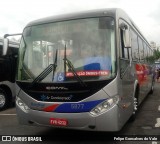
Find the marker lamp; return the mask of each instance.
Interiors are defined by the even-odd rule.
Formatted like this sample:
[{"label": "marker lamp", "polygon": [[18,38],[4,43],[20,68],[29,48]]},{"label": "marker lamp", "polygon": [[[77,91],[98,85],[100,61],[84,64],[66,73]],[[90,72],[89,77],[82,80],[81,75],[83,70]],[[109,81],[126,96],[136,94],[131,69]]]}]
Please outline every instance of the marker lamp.
[{"label": "marker lamp", "polygon": [[30,108],[19,98],[18,97],[16,101],[17,105],[25,112],[29,112],[28,111]]},{"label": "marker lamp", "polygon": [[90,111],[90,114],[94,116],[101,115],[99,114],[103,113],[111,108],[116,104],[117,104],[119,99],[118,96],[114,96],[116,97],[110,98],[104,101],[98,105]]}]

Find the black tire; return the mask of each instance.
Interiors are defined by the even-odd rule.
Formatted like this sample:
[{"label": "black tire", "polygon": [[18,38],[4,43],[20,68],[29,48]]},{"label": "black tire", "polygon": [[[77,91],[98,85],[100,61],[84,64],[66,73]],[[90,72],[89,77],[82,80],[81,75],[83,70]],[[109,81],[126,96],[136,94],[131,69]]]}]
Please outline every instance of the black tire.
[{"label": "black tire", "polygon": [[135,96],[133,98],[133,106],[134,104],[133,112],[129,120],[131,122],[133,122],[136,118],[137,113],[138,109],[138,99],[139,91],[137,87],[135,94]]},{"label": "black tire", "polygon": [[149,94],[153,94],[154,88],[154,79],[152,82],[151,90],[150,88]]},{"label": "black tire", "polygon": [[2,110],[8,107],[9,103],[9,99],[6,93],[6,92],[1,89],[0,90],[0,110]]}]

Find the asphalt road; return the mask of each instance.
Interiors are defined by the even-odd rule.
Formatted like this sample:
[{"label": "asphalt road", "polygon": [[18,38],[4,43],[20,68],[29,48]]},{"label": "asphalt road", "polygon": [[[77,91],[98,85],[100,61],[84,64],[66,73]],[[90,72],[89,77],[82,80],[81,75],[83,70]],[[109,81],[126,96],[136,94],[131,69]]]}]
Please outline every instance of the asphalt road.
[{"label": "asphalt road", "polygon": [[[15,107],[12,107],[6,110],[0,112],[0,139],[2,139],[1,137],[5,135],[10,136],[20,136],[24,138],[27,134],[27,136],[36,137],[41,136],[43,141],[43,144],[45,139],[49,140],[45,142],[49,143],[50,140],[52,144],[53,143],[58,144],[60,143],[62,144],[75,143],[84,144],[88,143],[93,144],[91,143],[97,144],[101,143],[114,144],[148,144],[160,144],[160,141],[155,140],[158,138],[160,139],[160,83],[156,83],[155,86],[154,92],[152,95],[148,95],[140,107],[135,121],[131,123],[132,122],[127,122],[125,126],[123,127],[121,131],[112,133],[106,132],[96,132],[80,131],[61,129],[56,129],[48,127],[40,127],[28,126],[20,125],[17,120],[17,117]],[[132,137],[134,136],[140,139],[142,135],[147,137],[145,138],[149,140],[150,141],[144,141],[144,136],[142,141],[138,141],[134,140],[135,141],[129,141],[125,139],[130,138],[130,136]],[[5,144],[9,142],[2,142],[0,141],[1,144],[3,143]],[[26,142],[20,142],[22,143],[26,143]],[[18,143],[16,142],[11,142],[14,143]],[[112,141],[108,140],[112,139]],[[28,142],[27,143],[31,143],[32,142]],[[122,139],[124,138],[125,140]],[[119,140],[121,139],[122,141]]]}]

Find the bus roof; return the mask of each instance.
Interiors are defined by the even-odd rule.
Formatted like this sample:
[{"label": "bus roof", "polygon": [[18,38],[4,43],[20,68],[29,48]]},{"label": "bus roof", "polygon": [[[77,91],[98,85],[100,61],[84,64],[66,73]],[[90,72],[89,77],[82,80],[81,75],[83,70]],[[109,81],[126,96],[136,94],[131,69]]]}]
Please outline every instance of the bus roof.
[{"label": "bus roof", "polygon": [[54,22],[66,20],[70,20],[75,19],[83,18],[103,16],[110,16],[115,17],[115,14],[117,10],[121,10],[120,9],[112,8],[108,8],[110,9],[106,9],[92,10],[86,11],[74,13],[66,14],[62,15],[52,16],[40,19],[30,22],[27,26],[37,25],[42,24]]},{"label": "bus roof", "polygon": [[84,18],[100,17],[103,16],[110,16],[116,18],[118,20],[120,18],[122,18],[128,22],[135,29],[148,44],[149,47],[150,45],[146,39],[136,25],[132,20],[127,14],[126,12],[119,8],[107,8],[105,9],[91,10],[79,12],[75,12],[73,13],[60,15],[47,17],[45,18],[40,19],[33,21],[32,21],[26,25],[26,27],[31,26],[44,24],[49,23],[61,21],[77,19]]}]

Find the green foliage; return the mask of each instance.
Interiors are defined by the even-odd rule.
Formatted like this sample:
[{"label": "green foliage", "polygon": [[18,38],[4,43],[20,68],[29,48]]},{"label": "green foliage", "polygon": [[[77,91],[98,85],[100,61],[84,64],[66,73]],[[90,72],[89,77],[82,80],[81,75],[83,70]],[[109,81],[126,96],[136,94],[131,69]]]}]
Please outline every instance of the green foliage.
[{"label": "green foliage", "polygon": [[160,59],[160,51],[158,50],[154,50],[154,51],[153,55],[155,60],[156,60]]},{"label": "green foliage", "polygon": [[150,56],[145,59],[150,63],[154,63],[155,59],[156,60],[154,56],[155,55],[151,56]]},{"label": "green foliage", "polygon": [[160,59],[160,51],[158,50],[154,50],[153,55],[151,56],[146,57],[146,59],[149,63],[153,63],[159,59]]}]

